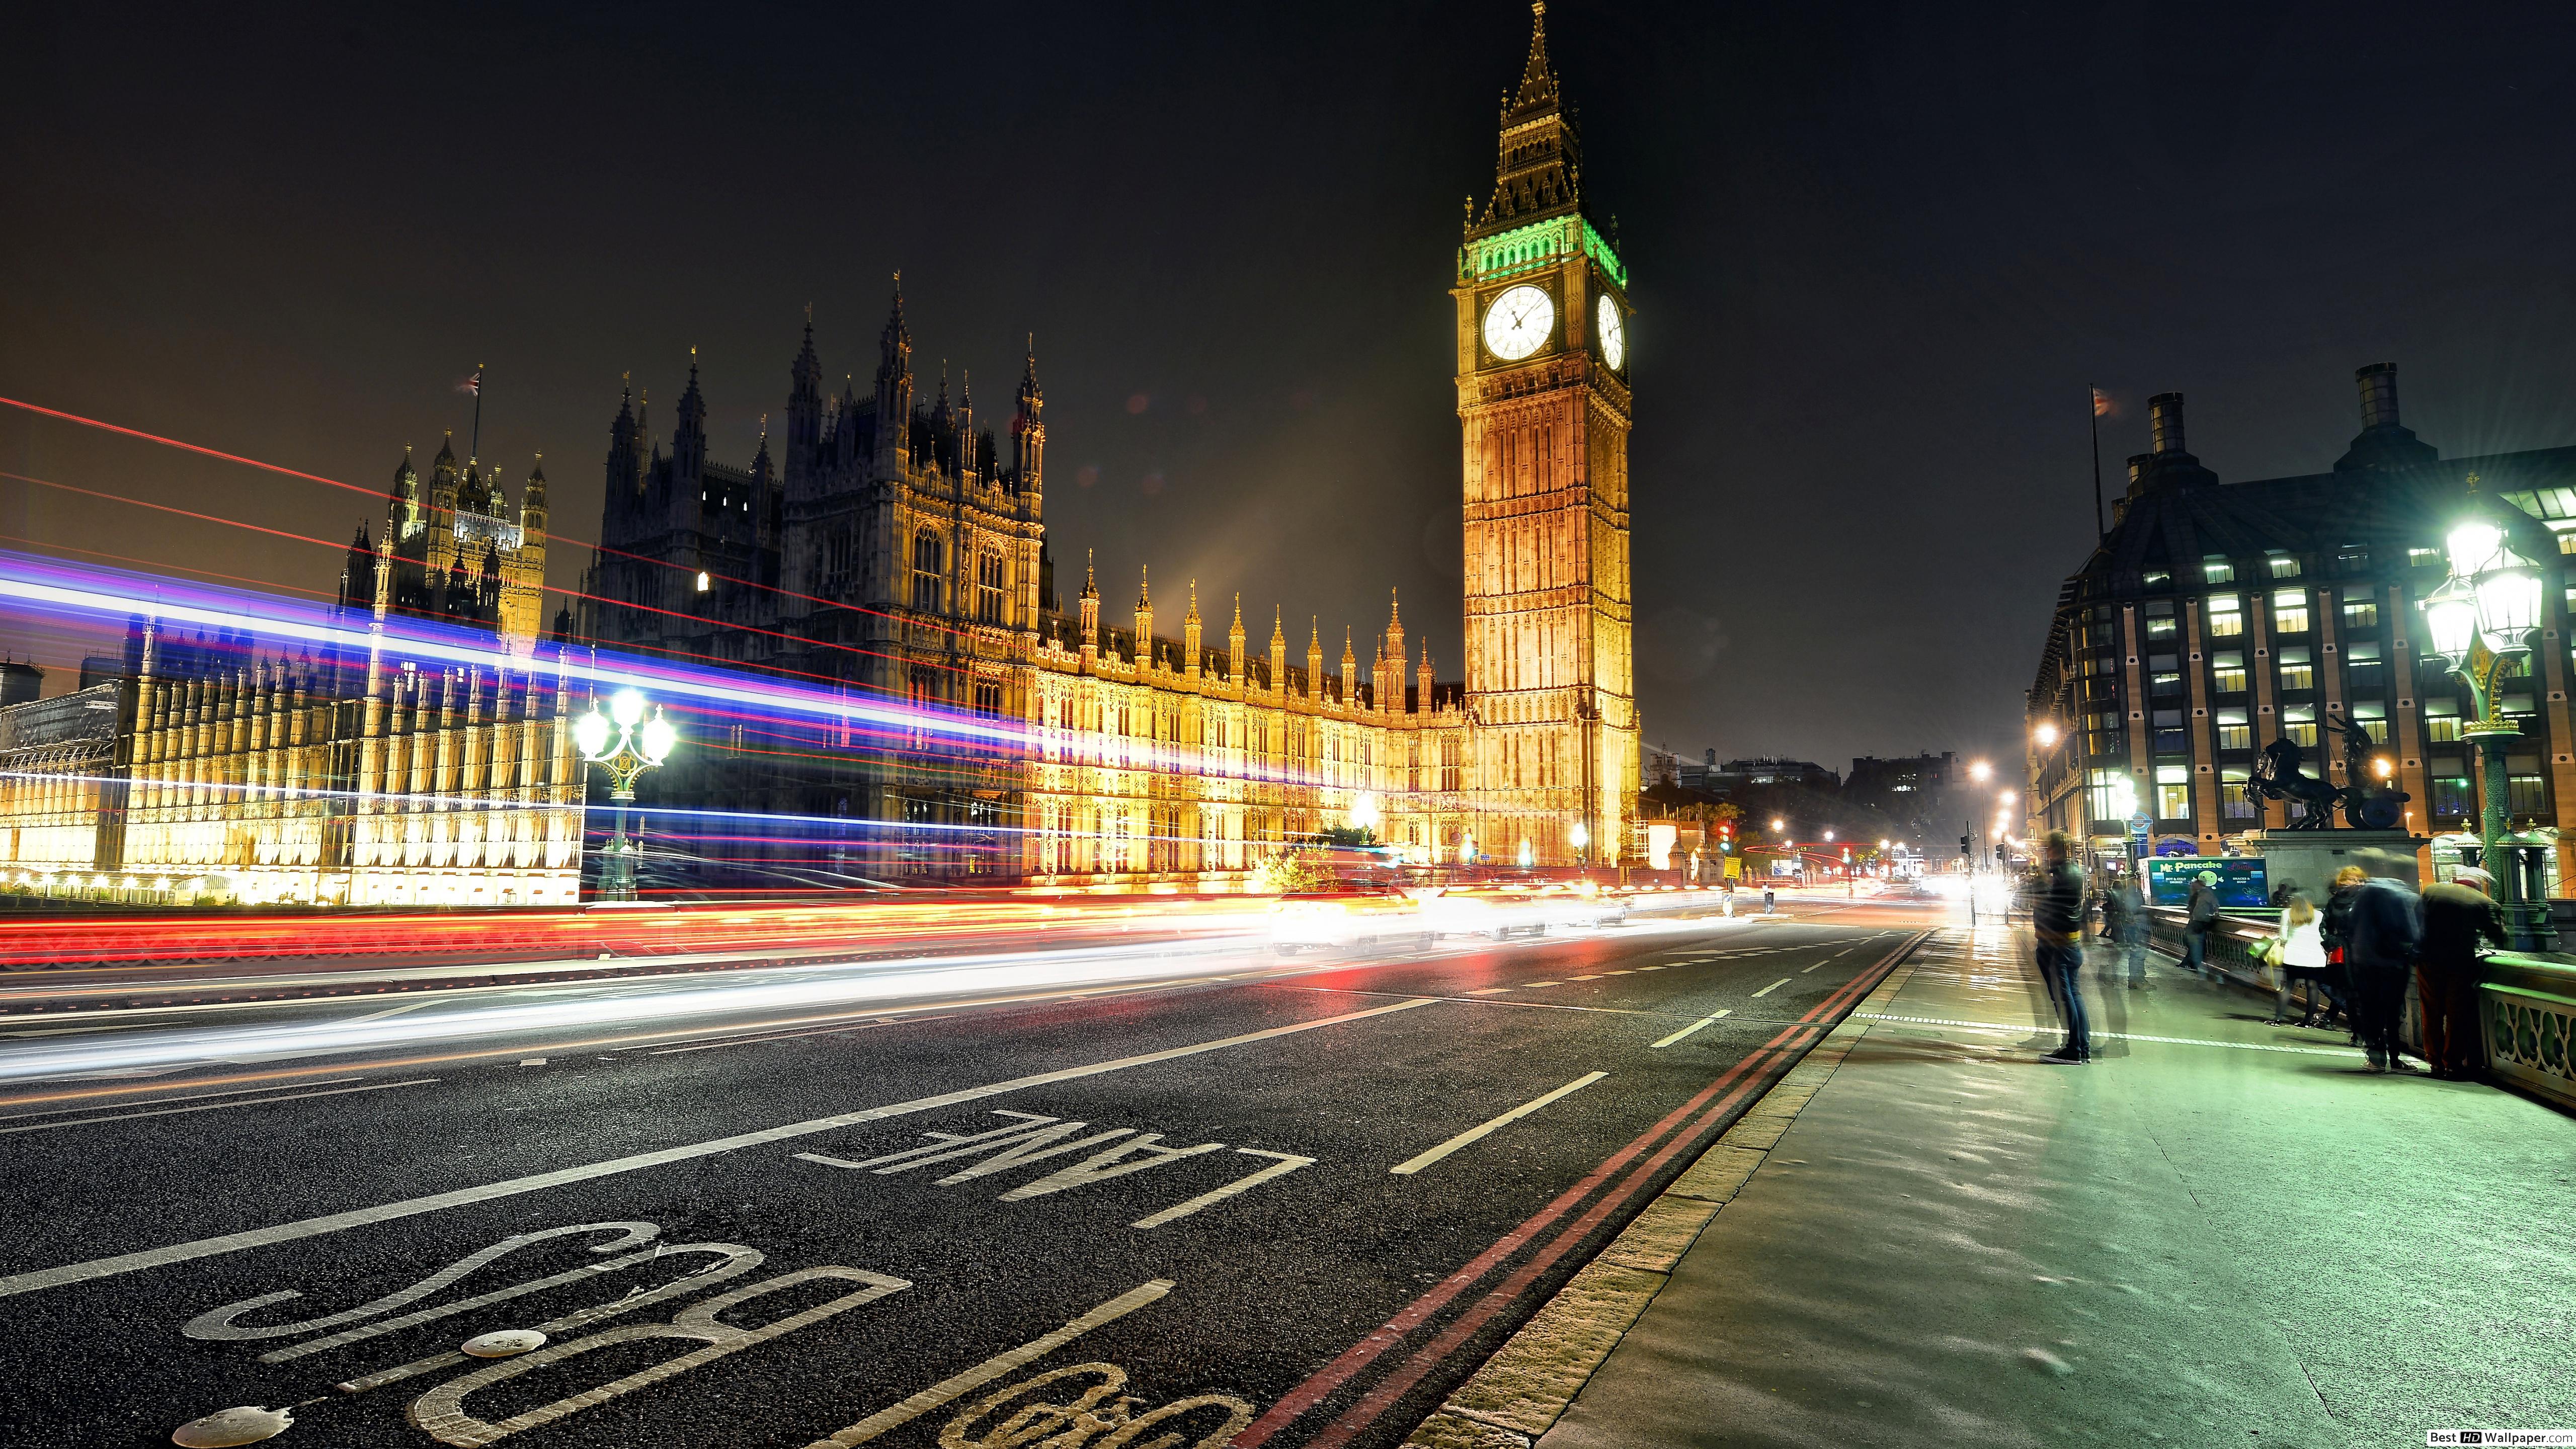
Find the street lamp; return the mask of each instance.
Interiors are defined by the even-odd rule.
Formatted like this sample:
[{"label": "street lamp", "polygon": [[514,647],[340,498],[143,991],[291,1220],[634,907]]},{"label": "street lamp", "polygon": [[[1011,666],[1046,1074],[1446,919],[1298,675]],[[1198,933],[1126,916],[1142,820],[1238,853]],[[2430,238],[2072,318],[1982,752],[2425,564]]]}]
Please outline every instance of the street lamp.
[{"label": "street lamp", "polygon": [[2451,530],[2446,539],[2448,578],[2421,602],[2433,654],[2469,689],[2476,719],[2462,728],[2481,751],[2483,804],[2479,824],[2482,863],[2495,875],[2498,901],[2517,950],[2546,949],[2550,943],[2544,908],[2522,901],[2518,871],[2504,865],[2498,848],[2509,831],[2506,742],[2520,737],[2520,725],[2503,715],[2500,685],[2506,663],[2531,652],[2531,636],[2540,626],[2545,584],[2539,570],[2510,547],[2505,531],[2475,498],[2476,474],[2468,477],[2473,512]]},{"label": "street lamp", "polygon": [[1370,793],[1363,792],[1353,799],[1348,812],[1348,822],[1355,829],[1373,832],[1382,820],[1382,813],[1376,797]]},{"label": "street lamp", "polygon": [[1591,840],[1590,832],[1586,824],[1578,820],[1568,830],[1568,841],[1577,854],[1579,864],[1588,864],[1583,855]]},{"label": "street lamp", "polygon": [[1991,778],[1993,771],[1990,763],[1979,759],[1968,766],[1970,778],[1977,783],[1983,783]]},{"label": "street lamp", "polygon": [[573,725],[574,740],[586,761],[606,767],[611,778],[616,823],[602,871],[599,899],[610,901],[632,901],[635,895],[634,848],[626,833],[626,808],[634,799],[634,781],[641,773],[664,763],[677,743],[676,731],[657,706],[646,716],[647,703],[642,693],[630,688],[619,691],[609,702],[609,711],[603,714],[595,697],[589,712],[579,717]]},{"label": "street lamp", "polygon": [[2043,748],[2053,747],[2059,738],[2059,729],[2053,722],[2043,721],[2035,728],[2034,737],[2037,744]]}]

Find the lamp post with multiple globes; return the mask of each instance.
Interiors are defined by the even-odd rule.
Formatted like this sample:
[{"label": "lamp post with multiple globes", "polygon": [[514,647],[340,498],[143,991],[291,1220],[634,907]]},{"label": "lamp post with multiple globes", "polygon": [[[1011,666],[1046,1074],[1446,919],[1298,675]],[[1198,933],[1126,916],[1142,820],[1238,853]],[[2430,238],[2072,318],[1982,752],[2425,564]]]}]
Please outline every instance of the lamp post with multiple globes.
[{"label": "lamp post with multiple globes", "polygon": [[634,846],[626,831],[626,809],[634,799],[634,782],[641,773],[664,763],[677,743],[677,732],[656,705],[648,718],[643,694],[629,687],[614,695],[605,714],[595,698],[589,712],[576,719],[573,728],[575,742],[587,762],[607,768],[612,786],[611,797],[615,805],[615,825],[601,873],[598,898],[604,901],[632,901],[635,896]]},{"label": "lamp post with multiple globes", "polygon": [[2546,926],[2546,904],[2524,901],[2518,869],[2500,857],[2497,849],[2509,832],[2507,744],[2520,736],[2520,726],[2502,713],[2501,679],[2509,661],[2530,656],[2532,636],[2540,625],[2545,585],[2539,570],[2510,547],[2505,530],[2475,499],[2476,474],[2469,477],[2473,511],[2446,535],[2448,577],[2421,602],[2432,654],[2469,689],[2475,719],[2461,730],[2476,742],[2481,758],[2480,862],[2495,876],[2497,901],[2516,950],[2544,949],[2552,934]]}]

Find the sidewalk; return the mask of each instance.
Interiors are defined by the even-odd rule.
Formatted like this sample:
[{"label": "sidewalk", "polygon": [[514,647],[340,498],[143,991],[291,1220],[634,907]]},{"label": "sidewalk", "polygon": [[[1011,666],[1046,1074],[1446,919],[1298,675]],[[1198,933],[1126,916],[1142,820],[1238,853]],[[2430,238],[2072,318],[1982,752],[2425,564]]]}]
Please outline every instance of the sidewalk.
[{"label": "sidewalk", "polygon": [[2151,956],[2149,991],[2114,989],[2109,951],[2096,952],[2087,973],[2098,1061],[2068,1068],[2033,1061],[2059,1039],[2029,962],[2028,932],[1984,924],[1939,935],[1838,1034],[1849,1050],[1678,1261],[1626,1335],[1595,1334],[1608,1354],[1557,1351],[1554,1378],[1582,1386],[1569,1408],[1492,1390],[1499,1369],[1575,1295],[1562,1296],[1415,1437],[1563,1449],[1696,1445],[2421,1445],[2429,1428],[2576,1428],[2575,1119],[2494,1088],[2367,1073],[2341,1034],[2263,1027],[2269,1002],[2188,979]]}]

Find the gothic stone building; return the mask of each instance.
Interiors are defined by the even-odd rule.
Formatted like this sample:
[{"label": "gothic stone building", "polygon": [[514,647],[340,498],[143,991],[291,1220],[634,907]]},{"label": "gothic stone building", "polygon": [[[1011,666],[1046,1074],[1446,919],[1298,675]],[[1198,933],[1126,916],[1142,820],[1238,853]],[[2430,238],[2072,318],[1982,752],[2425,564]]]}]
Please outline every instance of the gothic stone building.
[{"label": "gothic stone building", "polygon": [[1016,726],[1024,742],[1006,746],[742,723],[697,730],[682,757],[644,782],[649,803],[762,817],[757,829],[709,825],[696,856],[751,886],[827,856],[843,874],[1210,880],[1245,871],[1280,844],[1376,806],[1379,835],[1422,861],[1480,854],[1556,865],[1576,860],[1578,823],[1596,861],[1626,852],[1638,780],[1629,569],[1625,267],[1584,206],[1578,141],[1547,55],[1542,14],[1500,125],[1496,184],[1480,215],[1471,209],[1452,281],[1465,517],[1464,680],[1439,683],[1393,605],[1366,672],[1347,637],[1334,673],[1317,628],[1297,659],[1280,616],[1256,653],[1235,601],[1222,642],[1207,638],[1193,583],[1177,635],[1158,631],[1149,580],[1141,580],[1131,622],[1106,617],[1090,569],[1073,610],[1060,607],[1045,522],[1046,422],[1033,354],[996,425],[977,413],[969,380],[924,397],[898,284],[868,389],[827,397],[811,324],[789,371],[783,438],[763,435],[748,467],[713,459],[694,362],[666,448],[630,395],[612,421],[605,510],[580,633],[605,649],[770,672],[809,685]]}]

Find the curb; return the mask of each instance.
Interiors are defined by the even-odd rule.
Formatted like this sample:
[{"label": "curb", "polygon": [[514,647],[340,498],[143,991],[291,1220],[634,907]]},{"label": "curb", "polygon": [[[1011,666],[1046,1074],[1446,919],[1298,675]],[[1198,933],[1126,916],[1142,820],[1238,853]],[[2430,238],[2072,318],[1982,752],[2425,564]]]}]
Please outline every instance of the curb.
[{"label": "curb", "polygon": [[1882,1012],[1909,980],[1914,968],[1911,951],[1859,1004],[1583,1268],[1403,1442],[1412,1449],[1527,1449],[1550,1430],[1671,1278],[1672,1271],[1719,1211],[1737,1195],[1817,1091],[1829,1080],[1858,1039],[1878,1023],[1863,1014]]}]

